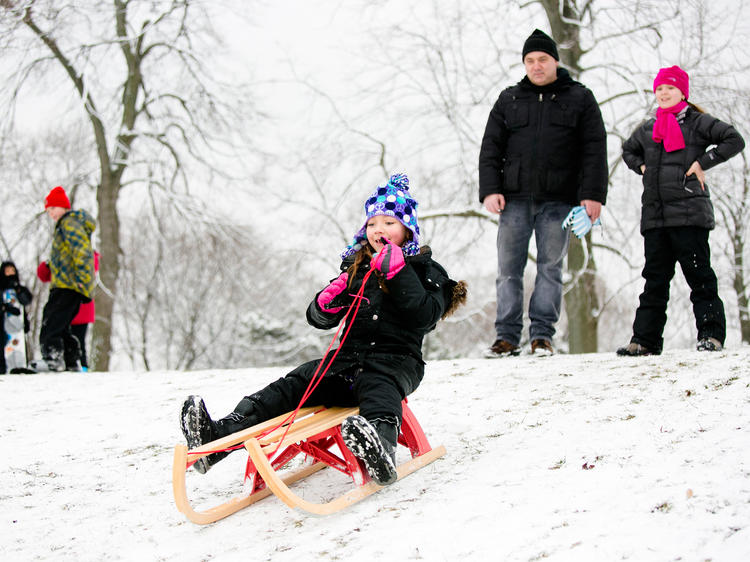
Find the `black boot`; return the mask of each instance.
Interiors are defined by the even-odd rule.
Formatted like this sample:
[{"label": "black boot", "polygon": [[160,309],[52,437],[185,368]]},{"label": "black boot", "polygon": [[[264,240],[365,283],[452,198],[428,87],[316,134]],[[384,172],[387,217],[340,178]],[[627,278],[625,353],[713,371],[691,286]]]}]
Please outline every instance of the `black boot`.
[{"label": "black boot", "polygon": [[342,422],[341,431],[345,443],[355,456],[362,460],[372,480],[382,486],[389,485],[396,481],[398,477],[395,461],[395,449],[397,444],[398,432],[398,426],[390,420],[378,419],[370,423],[363,416],[355,415],[347,418]]},{"label": "black boot", "polygon": [[[203,399],[195,395],[191,395],[185,401],[182,408],[180,418],[181,429],[186,440],[189,449],[197,448],[218,438],[216,425],[211,418],[206,409]],[[214,463],[209,461],[210,455],[197,460],[193,465],[194,469],[201,474],[205,474]]]},{"label": "black boot", "polygon": [[61,372],[65,371],[65,364],[62,349],[58,349],[50,346],[42,346],[42,360],[33,360],[29,362],[29,365],[38,372]]},{"label": "black boot", "polygon": [[[238,404],[234,411],[227,416],[214,422],[208,413],[202,398],[198,396],[190,396],[183,404],[181,416],[181,427],[189,448],[193,449],[220,438],[256,425],[259,421],[253,411],[252,402],[245,398]],[[204,474],[215,464],[227,456],[231,451],[221,451],[202,458],[195,462],[194,467],[197,472]]]}]

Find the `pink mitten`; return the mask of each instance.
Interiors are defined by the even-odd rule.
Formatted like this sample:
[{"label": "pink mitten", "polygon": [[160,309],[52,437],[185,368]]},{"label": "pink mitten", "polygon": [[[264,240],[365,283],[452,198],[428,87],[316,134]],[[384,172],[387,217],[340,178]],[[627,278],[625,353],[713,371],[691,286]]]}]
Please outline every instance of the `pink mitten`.
[{"label": "pink mitten", "polygon": [[387,280],[392,279],[403,268],[405,264],[403,252],[401,248],[389,241],[385,241],[387,242],[383,249],[378,253],[374,255],[371,262],[371,266],[384,274]]},{"label": "pink mitten", "polygon": [[348,278],[348,273],[344,272],[327,286],[317,297],[317,303],[322,310],[329,313],[336,313],[342,309],[342,307],[327,308],[329,303],[346,289]]}]

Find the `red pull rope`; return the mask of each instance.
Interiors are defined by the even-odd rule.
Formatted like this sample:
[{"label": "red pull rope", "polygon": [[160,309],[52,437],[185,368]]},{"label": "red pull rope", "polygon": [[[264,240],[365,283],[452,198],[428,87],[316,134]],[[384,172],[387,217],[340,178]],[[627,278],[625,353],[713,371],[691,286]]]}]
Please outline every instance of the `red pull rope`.
[{"label": "red pull rope", "polygon": [[[300,401],[295,409],[277,425],[268,429],[255,437],[259,438],[269,434],[282,426],[288,424],[277,446],[268,456],[274,455],[280,447],[304,402],[309,398],[331,366],[346,339],[356,317],[362,301],[367,299],[363,295],[367,280],[375,269],[370,269],[365,275],[360,288],[356,294],[352,295],[357,302],[354,308],[350,307],[339,326],[324,354]],[[343,335],[339,346],[322,371],[321,370],[326,359],[341,330],[351,315],[351,318]],[[201,453],[188,451],[188,455],[202,455],[228,451],[232,451],[245,447],[241,444],[227,448],[200,452]],[[191,462],[188,467],[195,463]]]},{"label": "red pull rope", "polygon": [[[360,288],[354,297],[357,302],[355,307],[349,309],[339,326],[324,354],[299,403],[293,412],[275,427],[271,428],[258,437],[261,437],[270,433],[285,424],[288,424],[284,433],[279,441],[277,446],[269,456],[273,455],[277,452],[293,423],[302,405],[312,394],[328,371],[334,361],[345,341],[352,327],[362,301],[364,299],[363,294],[369,276],[373,273],[374,269],[370,269],[365,275]],[[347,320],[349,320],[347,328],[342,337],[339,346],[322,371],[321,370],[326,359],[343,326],[347,324]]]}]

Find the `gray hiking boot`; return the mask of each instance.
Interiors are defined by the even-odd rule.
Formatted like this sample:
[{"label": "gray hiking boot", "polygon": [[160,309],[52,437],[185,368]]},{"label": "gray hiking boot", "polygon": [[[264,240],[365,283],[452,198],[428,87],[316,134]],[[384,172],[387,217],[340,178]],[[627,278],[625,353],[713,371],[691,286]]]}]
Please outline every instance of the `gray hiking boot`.
[{"label": "gray hiking boot", "polygon": [[630,342],[627,346],[623,347],[617,349],[616,354],[619,356],[639,356],[660,355],[661,351],[652,350],[640,344],[634,342]]},{"label": "gray hiking boot", "polygon": [[395,461],[395,448],[397,443],[398,431],[396,425],[385,420],[376,420],[371,423],[359,415],[347,417],[341,424],[341,433],[346,445],[356,457],[362,460],[368,473],[374,482],[384,487],[396,481],[398,477]]},{"label": "gray hiking boot", "polygon": [[720,341],[713,337],[704,337],[699,339],[696,346],[697,351],[722,351],[723,347]]}]

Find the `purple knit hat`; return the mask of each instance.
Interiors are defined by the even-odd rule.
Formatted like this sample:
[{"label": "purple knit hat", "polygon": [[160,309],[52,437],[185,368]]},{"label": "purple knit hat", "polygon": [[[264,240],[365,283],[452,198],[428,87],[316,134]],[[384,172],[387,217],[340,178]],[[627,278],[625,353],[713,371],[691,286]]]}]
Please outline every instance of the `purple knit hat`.
[{"label": "purple knit hat", "polygon": [[367,221],[375,215],[387,215],[397,218],[413,235],[413,239],[404,244],[402,250],[406,256],[415,255],[419,252],[419,237],[420,231],[417,221],[417,201],[412,198],[409,193],[409,180],[406,174],[399,173],[391,176],[387,183],[379,185],[373,193],[367,200],[364,205],[366,216],[364,224],[356,234],[352,242],[341,254],[342,259],[354,254],[362,248],[367,241],[366,230]]}]

